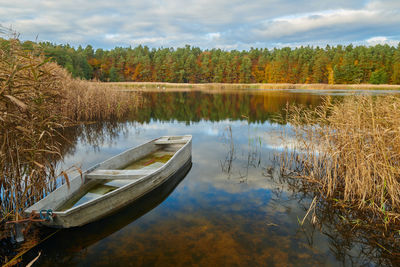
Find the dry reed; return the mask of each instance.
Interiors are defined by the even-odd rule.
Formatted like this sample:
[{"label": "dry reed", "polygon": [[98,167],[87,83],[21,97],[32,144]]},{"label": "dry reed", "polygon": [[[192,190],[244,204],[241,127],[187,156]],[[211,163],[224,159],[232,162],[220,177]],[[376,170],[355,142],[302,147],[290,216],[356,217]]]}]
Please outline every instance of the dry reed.
[{"label": "dry reed", "polygon": [[[49,65],[43,58],[37,57],[33,53],[28,53],[22,50],[16,38],[1,44],[0,55],[0,162],[1,217],[6,218],[12,215],[17,215],[20,210],[32,200],[39,198],[43,195],[43,191],[54,189],[54,183],[49,182],[49,177],[54,176],[54,164],[53,159],[59,156],[58,145],[54,138],[58,133],[57,129],[63,126],[60,116],[61,95],[62,87],[58,82],[58,78],[53,72],[53,66]],[[39,188],[42,190],[32,190],[32,188]]]},{"label": "dry reed", "polygon": [[[0,220],[17,219],[25,207],[40,199],[50,191],[55,189],[58,175],[54,164],[62,158],[62,145],[60,140],[64,138],[61,134],[65,126],[89,120],[112,120],[119,119],[135,109],[138,103],[138,93],[123,93],[111,87],[97,83],[78,80],[73,79],[66,71],[54,63],[50,63],[41,54],[41,48],[37,47],[31,51],[23,50],[18,40],[14,37],[7,40],[0,40],[0,206],[1,210]],[[64,176],[68,183],[68,176]]]},{"label": "dry reed", "polygon": [[86,121],[109,120],[117,120],[127,116],[130,112],[135,111],[139,104],[140,95],[136,92],[121,92],[118,87],[106,83],[85,81],[72,78],[66,70],[60,69],[64,78],[62,79],[64,88],[66,88],[63,93],[62,114],[67,117],[75,121]]},{"label": "dry reed", "polygon": [[308,190],[316,190],[326,199],[330,199],[347,207],[368,212],[372,217],[386,224],[399,222],[400,210],[400,98],[393,96],[352,96],[345,99],[341,102],[334,102],[329,98],[315,110],[294,107],[289,110],[289,122],[294,125],[297,139],[301,144],[298,151],[286,151],[282,158],[282,174],[299,178],[306,182]]}]

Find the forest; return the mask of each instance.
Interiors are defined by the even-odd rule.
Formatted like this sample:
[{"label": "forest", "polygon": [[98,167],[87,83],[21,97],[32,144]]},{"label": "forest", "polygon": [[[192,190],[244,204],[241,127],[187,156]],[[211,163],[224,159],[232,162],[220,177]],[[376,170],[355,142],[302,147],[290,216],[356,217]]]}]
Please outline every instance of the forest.
[{"label": "forest", "polygon": [[[95,49],[90,45],[76,48],[69,45],[59,45],[41,41],[40,45],[46,56],[68,70],[75,77],[91,80],[107,81],[160,82],[189,83],[306,83],[343,84],[400,84],[400,43],[397,47],[386,45],[364,46],[343,45],[332,46],[328,45],[324,48],[310,46],[294,48],[287,47],[283,48],[265,49],[253,48],[248,51],[227,50],[217,49],[205,50],[187,45],[182,48],[150,48],[146,46],[128,47],[117,47],[111,50]],[[37,44],[28,40],[21,44],[27,51]]]}]

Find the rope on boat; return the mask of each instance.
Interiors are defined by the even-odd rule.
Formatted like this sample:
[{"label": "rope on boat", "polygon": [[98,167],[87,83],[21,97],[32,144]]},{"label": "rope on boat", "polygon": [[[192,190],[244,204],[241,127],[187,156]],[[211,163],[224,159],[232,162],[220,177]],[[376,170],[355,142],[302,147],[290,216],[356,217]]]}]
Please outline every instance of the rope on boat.
[{"label": "rope on boat", "polygon": [[[46,221],[53,221],[54,214],[52,210],[50,209],[46,210],[40,210],[39,216],[40,214],[40,219],[42,219]],[[43,215],[43,212],[47,213],[45,214],[47,215]]]}]

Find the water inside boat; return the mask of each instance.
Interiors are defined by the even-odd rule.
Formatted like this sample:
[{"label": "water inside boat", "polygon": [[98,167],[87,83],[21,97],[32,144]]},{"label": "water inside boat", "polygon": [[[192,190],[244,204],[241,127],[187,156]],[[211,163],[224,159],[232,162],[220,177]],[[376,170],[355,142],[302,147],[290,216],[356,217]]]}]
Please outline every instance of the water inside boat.
[{"label": "water inside boat", "polygon": [[123,168],[125,170],[143,169],[147,169],[158,168],[160,164],[161,165],[165,164],[174,154],[175,152],[164,150],[166,149],[160,149],[153,153],[148,155],[143,158],[136,161]]},{"label": "water inside boat", "polygon": [[[132,182],[133,181],[139,178],[135,178],[133,179],[126,179],[94,180],[90,181],[83,186],[77,193],[64,203],[60,207],[55,210],[59,211],[65,211],[69,209],[73,208],[100,197],[121,187]],[[122,170],[137,170],[135,169],[150,170],[157,169],[164,165],[175,153],[182,145],[179,146],[175,145],[173,146],[169,145],[164,146],[160,146],[160,149],[137,160],[122,168]]]}]

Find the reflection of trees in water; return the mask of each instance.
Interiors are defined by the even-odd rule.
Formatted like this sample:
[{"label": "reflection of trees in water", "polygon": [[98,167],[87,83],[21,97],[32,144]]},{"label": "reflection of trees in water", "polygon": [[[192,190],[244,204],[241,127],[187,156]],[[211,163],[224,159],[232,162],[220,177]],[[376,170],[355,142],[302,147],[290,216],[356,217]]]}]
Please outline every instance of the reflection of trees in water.
[{"label": "reflection of trees in water", "polygon": [[64,137],[64,141],[60,142],[62,146],[62,155],[65,156],[74,153],[78,140],[84,143],[91,145],[95,149],[97,149],[105,143],[107,142],[111,142],[116,139],[122,134],[128,134],[128,125],[124,123],[107,121],[108,122],[98,122],[91,124],[84,124],[72,127],[65,128],[63,133]]},{"label": "reflection of trees in water", "polygon": [[148,122],[153,119],[164,121],[171,121],[173,120],[184,121],[188,123],[195,122],[202,120],[217,121],[230,119],[231,120],[243,120],[242,115],[246,113],[248,122],[255,122],[262,123],[266,121],[272,121],[276,117],[277,113],[283,114],[287,103],[294,103],[306,106],[315,106],[319,104],[321,97],[317,95],[309,94],[292,93],[280,91],[246,92],[235,92],[209,93],[197,91],[189,92],[165,92],[161,93],[155,92],[143,92],[143,100],[145,104],[132,115],[131,120],[135,120],[141,122]]},{"label": "reflection of trees in water", "polygon": [[[53,163],[55,167],[59,172],[63,171],[68,177],[73,177],[82,171],[80,162],[75,162],[73,166],[64,166],[63,159],[69,155],[73,155],[76,151],[76,147],[79,142],[92,146],[93,150],[97,151],[106,143],[110,143],[117,139],[122,134],[128,134],[128,123],[124,123],[107,121],[108,122],[98,122],[90,124],[83,124],[63,129],[63,136],[59,138],[58,143],[61,156],[61,160],[55,160]],[[55,181],[54,190],[56,185],[59,186],[65,182],[65,176],[61,174]]]},{"label": "reflection of trees in water", "polygon": [[[246,120],[249,122],[255,122],[276,121],[277,114],[283,114],[287,103],[297,103],[305,105],[316,105],[320,103],[320,97],[312,94],[293,94],[274,92],[252,93],[231,92],[227,93],[206,93],[198,91],[193,91],[189,92],[143,92],[143,104],[140,109],[132,113],[126,119],[117,122],[113,121],[106,121],[66,128],[64,132],[65,139],[60,139],[61,151],[63,156],[74,153],[77,140],[87,143],[95,148],[97,148],[106,142],[111,142],[122,133],[127,132],[127,126],[128,122],[134,123],[139,122],[149,122],[152,120],[171,121],[175,120],[182,121],[189,123],[204,120],[216,121],[225,120]],[[249,163],[254,162],[253,156],[249,156]],[[249,146],[254,146],[254,144],[249,144]]]},{"label": "reflection of trees in water", "polygon": [[[344,266],[369,266],[373,265],[384,266],[400,266],[400,234],[399,226],[377,224],[374,217],[370,214],[353,209],[349,209],[338,205],[334,200],[328,200],[316,192],[310,190],[310,184],[305,180],[286,176],[266,174],[266,176],[271,178],[275,183],[285,185],[291,193],[288,197],[304,205],[305,212],[310,205],[310,200],[315,197],[319,200],[313,211],[317,220],[312,224],[309,219],[304,225],[299,227],[307,239],[309,244],[313,245],[315,232],[319,231],[329,238],[330,249],[337,259],[342,262]],[[278,190],[276,193],[280,200],[281,191]],[[275,166],[280,165],[277,162]]]}]

